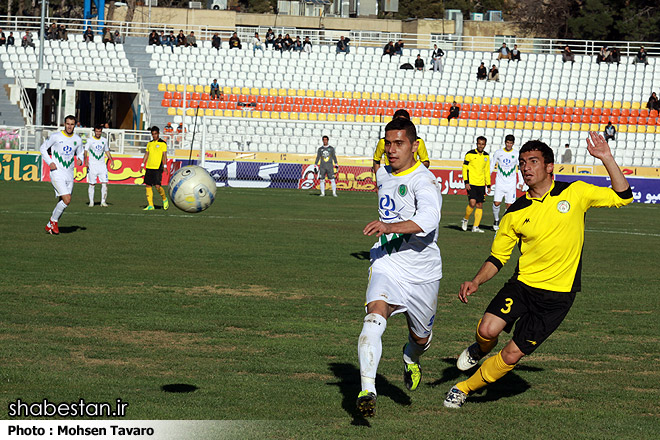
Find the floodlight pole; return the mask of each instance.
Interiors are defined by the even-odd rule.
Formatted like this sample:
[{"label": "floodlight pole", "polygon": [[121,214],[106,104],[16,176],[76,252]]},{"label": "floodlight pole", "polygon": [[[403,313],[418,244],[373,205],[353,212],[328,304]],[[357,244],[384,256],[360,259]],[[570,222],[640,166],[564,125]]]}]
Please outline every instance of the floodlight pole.
[{"label": "floodlight pole", "polygon": [[39,126],[43,126],[43,96],[45,89],[45,85],[39,77],[41,76],[43,69],[44,45],[45,21],[46,8],[47,0],[41,0],[42,9],[41,7],[40,28],[40,43],[38,59],[38,71],[36,93],[36,118],[35,125]]}]

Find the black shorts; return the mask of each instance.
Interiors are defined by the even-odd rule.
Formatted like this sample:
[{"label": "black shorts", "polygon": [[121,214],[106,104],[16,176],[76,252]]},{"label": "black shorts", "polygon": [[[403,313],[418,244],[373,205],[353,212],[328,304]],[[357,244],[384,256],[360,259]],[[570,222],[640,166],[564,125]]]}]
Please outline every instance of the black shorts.
[{"label": "black shorts", "polygon": [[512,339],[524,354],[529,355],[545,341],[559,326],[571,308],[575,297],[575,292],[555,292],[532,288],[518,281],[513,280],[507,282],[490,303],[485,311],[499,317],[506,321],[505,331],[509,333],[517,320]]},{"label": "black shorts", "polygon": [[468,196],[468,200],[472,200],[472,199],[476,200],[477,203],[481,203],[485,202],[486,195],[485,186],[479,186],[471,185],[469,190],[467,194]]},{"label": "black shorts", "polygon": [[162,169],[145,169],[144,184],[152,186],[155,185],[162,185]]}]

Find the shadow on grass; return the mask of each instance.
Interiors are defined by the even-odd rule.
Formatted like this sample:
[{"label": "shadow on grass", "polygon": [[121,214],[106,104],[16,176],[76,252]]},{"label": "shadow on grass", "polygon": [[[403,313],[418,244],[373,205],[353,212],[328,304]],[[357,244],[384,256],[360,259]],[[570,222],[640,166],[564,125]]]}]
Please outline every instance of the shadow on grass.
[{"label": "shadow on grass", "polygon": [[370,258],[370,252],[368,251],[361,251],[359,252],[354,252],[350,254],[353,257],[359,260],[369,260]]},{"label": "shadow on grass", "polygon": [[[371,426],[366,418],[357,412],[356,405],[356,399],[360,391],[360,371],[355,365],[346,363],[330,363],[329,367],[331,371],[338,380],[337,382],[328,382],[327,385],[338,386],[339,390],[342,395],[342,408],[353,418],[351,425],[366,426]],[[396,403],[403,406],[407,406],[411,405],[411,401],[408,395],[400,388],[390,383],[384,376],[377,374],[376,380],[378,388],[378,394],[379,400],[386,396]]]},{"label": "shadow on grass", "polygon": [[[515,373],[515,371],[536,372],[542,371],[544,369],[532,366],[520,365],[501,379],[476,392],[468,398],[470,402],[483,403],[493,401],[523,393],[531,387],[528,382]],[[441,385],[446,385],[447,391],[456,383],[469,377],[477,371],[478,366],[464,372],[460,371],[456,366],[456,358],[443,358],[442,361],[449,365],[443,370],[441,378],[433,382],[428,383],[429,386],[434,387]]]},{"label": "shadow on grass", "polygon": [[462,232],[465,232],[461,229],[460,225],[447,225],[443,227],[445,228]]},{"label": "shadow on grass", "polygon": [[79,230],[84,231],[88,228],[75,225],[76,226],[63,226],[59,227],[59,230],[60,234],[66,234],[75,232]]},{"label": "shadow on grass", "polygon": [[161,390],[166,392],[175,393],[188,393],[196,391],[199,387],[189,384],[167,384],[162,386],[161,385]]}]

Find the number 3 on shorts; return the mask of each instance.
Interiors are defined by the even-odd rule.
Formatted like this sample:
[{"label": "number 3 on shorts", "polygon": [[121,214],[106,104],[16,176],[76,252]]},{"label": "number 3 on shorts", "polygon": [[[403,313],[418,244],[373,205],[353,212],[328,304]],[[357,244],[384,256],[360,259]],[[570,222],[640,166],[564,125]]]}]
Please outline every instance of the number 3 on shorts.
[{"label": "number 3 on shorts", "polygon": [[509,298],[506,298],[505,301],[505,307],[501,309],[501,312],[505,314],[507,314],[511,311],[511,307],[513,303],[513,299]]}]

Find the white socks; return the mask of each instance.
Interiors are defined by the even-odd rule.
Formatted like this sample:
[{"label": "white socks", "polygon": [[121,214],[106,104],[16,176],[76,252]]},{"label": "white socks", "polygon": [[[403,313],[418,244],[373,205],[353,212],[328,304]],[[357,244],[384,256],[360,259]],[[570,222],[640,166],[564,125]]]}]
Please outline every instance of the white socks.
[{"label": "white socks", "polygon": [[331,184],[333,195],[334,196],[336,197],[336,183],[335,179],[331,179]]},{"label": "white socks", "polygon": [[102,197],[101,202],[103,205],[106,201],[107,195],[107,185],[106,183],[102,183],[101,186],[101,195]]},{"label": "white socks", "polygon": [[51,218],[51,222],[58,222],[62,214],[67,207],[69,205],[65,204],[61,199],[57,204],[52,214]]},{"label": "white socks", "polygon": [[320,182],[320,184],[321,196],[325,196],[325,179],[321,179]]},{"label": "white socks", "polygon": [[90,184],[88,187],[89,202],[91,206],[92,205],[94,204],[94,200],[95,186]]},{"label": "white socks", "polygon": [[360,367],[361,385],[361,391],[365,390],[376,393],[375,381],[377,368],[382,354],[382,343],[381,338],[385,330],[388,321],[383,316],[373,313],[371,313],[365,316],[364,321],[363,328],[358,341],[358,355]]},{"label": "white socks", "polygon": [[414,363],[419,363],[419,358],[430,346],[431,341],[432,337],[432,332],[426,344],[422,346],[417,343],[409,333],[409,340],[408,344],[406,344],[403,355],[404,362],[409,364]]},{"label": "white socks", "polygon": [[492,208],[495,221],[498,222],[499,220],[500,206],[493,204]]}]

